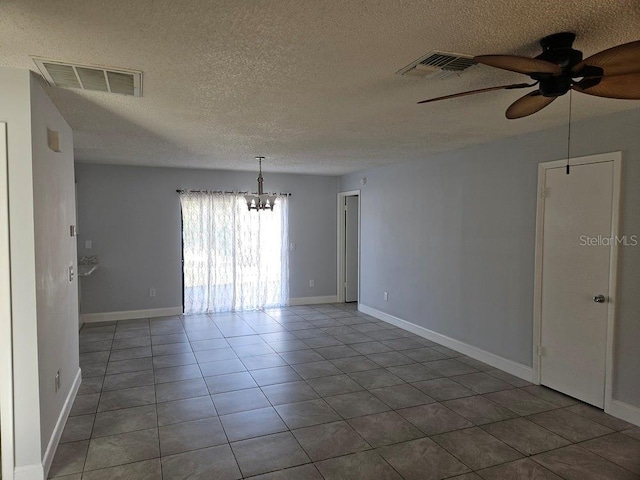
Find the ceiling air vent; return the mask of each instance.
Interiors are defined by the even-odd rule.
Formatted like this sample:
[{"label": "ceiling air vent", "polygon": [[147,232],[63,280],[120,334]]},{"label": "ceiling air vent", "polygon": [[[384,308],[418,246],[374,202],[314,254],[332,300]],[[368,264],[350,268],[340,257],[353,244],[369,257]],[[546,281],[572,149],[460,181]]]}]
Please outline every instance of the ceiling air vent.
[{"label": "ceiling air vent", "polygon": [[64,88],[76,88],[86,90],[99,91],[140,97],[142,93],[142,72],[133,70],[66,63],[37,57],[32,57],[47,82],[52,86]]},{"label": "ceiling air vent", "polygon": [[400,75],[405,75],[432,78],[445,78],[452,75],[458,75],[463,71],[476,64],[471,56],[445,52],[437,51],[432,51],[403,68],[396,73]]}]

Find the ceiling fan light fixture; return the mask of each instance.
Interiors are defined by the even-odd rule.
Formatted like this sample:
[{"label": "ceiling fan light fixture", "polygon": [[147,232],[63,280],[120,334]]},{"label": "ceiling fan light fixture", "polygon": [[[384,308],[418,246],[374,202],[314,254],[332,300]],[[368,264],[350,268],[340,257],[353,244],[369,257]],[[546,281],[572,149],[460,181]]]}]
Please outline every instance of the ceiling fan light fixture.
[{"label": "ceiling fan light fixture", "polygon": [[539,91],[542,96],[549,97],[556,97],[561,96],[567,93],[571,88],[573,83],[571,78],[563,76],[559,76],[555,77],[551,77],[540,81],[539,86]]}]

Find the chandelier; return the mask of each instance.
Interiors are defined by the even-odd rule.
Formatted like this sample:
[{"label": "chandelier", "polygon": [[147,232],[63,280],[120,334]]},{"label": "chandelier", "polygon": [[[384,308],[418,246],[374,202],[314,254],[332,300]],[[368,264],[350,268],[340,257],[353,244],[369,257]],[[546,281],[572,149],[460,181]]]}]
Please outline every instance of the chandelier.
[{"label": "chandelier", "polygon": [[257,195],[253,194],[248,194],[244,195],[247,205],[249,211],[254,210],[273,210],[275,204],[276,196],[275,194],[265,194],[263,190],[263,179],[261,165],[262,161],[265,157],[261,156],[255,157],[259,162],[259,174],[257,179],[258,185],[258,191]]}]

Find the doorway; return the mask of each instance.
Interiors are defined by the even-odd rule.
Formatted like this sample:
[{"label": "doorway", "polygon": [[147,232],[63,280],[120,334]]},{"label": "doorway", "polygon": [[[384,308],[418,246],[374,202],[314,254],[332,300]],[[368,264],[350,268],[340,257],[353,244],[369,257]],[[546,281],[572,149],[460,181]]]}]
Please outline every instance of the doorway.
[{"label": "doorway", "polygon": [[617,265],[619,243],[625,240],[619,237],[620,189],[621,179],[621,153],[606,154],[571,159],[571,167],[567,175],[566,160],[539,164],[539,194],[537,214],[535,303],[534,368],[537,381],[546,386],[608,411],[612,395],[613,333],[614,329]]},{"label": "doorway", "polygon": [[338,295],[338,303],[359,302],[360,256],[360,190],[356,191],[342,192],[338,194],[338,283],[337,287]]},{"label": "doorway", "polygon": [[13,389],[12,366],[12,330],[10,276],[8,197],[8,168],[7,145],[7,132],[6,123],[0,123],[0,455],[1,461],[0,478],[13,478]]}]

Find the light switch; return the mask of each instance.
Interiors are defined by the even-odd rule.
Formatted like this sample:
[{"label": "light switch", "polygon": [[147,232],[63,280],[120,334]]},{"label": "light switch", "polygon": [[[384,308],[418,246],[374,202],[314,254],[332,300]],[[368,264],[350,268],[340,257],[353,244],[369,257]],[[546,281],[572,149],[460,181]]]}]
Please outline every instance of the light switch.
[{"label": "light switch", "polygon": [[85,249],[92,249],[92,240],[85,240]]}]

